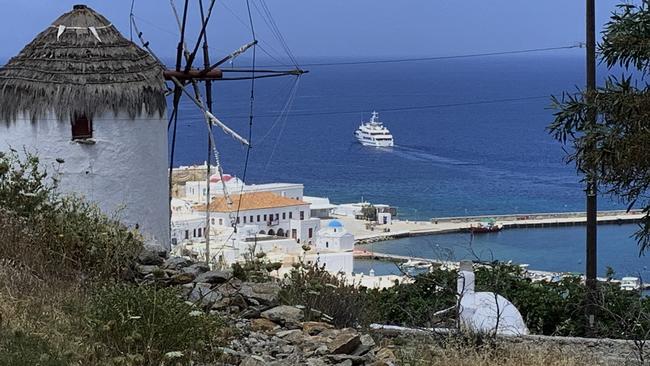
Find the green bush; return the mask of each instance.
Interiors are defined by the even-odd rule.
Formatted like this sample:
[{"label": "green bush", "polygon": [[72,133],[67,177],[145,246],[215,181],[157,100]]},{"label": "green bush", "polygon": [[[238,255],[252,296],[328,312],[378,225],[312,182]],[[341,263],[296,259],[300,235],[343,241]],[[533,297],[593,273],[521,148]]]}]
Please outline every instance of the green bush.
[{"label": "green bush", "polygon": [[115,218],[108,217],[95,206],[78,197],[58,195],[55,190],[56,180],[48,180],[48,174],[40,169],[38,157],[27,153],[23,159],[14,151],[7,154],[0,153],[0,259],[9,259],[43,274],[55,274],[61,277],[77,277],[80,271],[97,278],[116,277],[122,274],[142,248],[142,242],[138,234],[128,229]]},{"label": "green bush", "polygon": [[68,365],[72,362],[68,357],[61,355],[54,351],[47,341],[40,337],[32,334],[27,334],[20,331],[12,331],[0,329],[0,365],[23,366],[64,366]]},{"label": "green bush", "polygon": [[188,364],[192,362],[205,362],[218,360],[219,355],[215,348],[220,345],[223,325],[215,316],[208,315],[187,304],[179,298],[177,290],[172,288],[156,288],[152,286],[121,285],[102,287],[91,299],[87,317],[91,328],[94,340],[99,343],[107,358],[112,358],[117,363],[133,365]]},{"label": "green bush", "polygon": [[371,290],[369,299],[367,312],[373,315],[373,322],[420,327],[428,327],[439,326],[453,321],[455,314],[451,312],[442,317],[434,316],[435,312],[447,309],[456,304],[456,284],[457,272],[436,269],[431,272],[416,276],[413,283],[399,285],[382,290]]},{"label": "green bush", "polygon": [[[566,277],[556,283],[542,282],[533,282],[525,276],[522,269],[518,266],[495,262],[476,268],[476,291],[496,292],[512,302],[519,310],[530,331],[535,334],[571,336],[586,336],[585,302],[586,290],[579,277]],[[457,271],[434,270],[416,277],[414,283],[400,285],[380,291],[369,291],[366,313],[373,314],[374,321],[383,323],[412,326],[433,326],[440,322],[449,322],[453,320],[453,312],[448,313],[445,318],[434,317],[432,313],[454,306],[456,302],[456,281]],[[609,283],[600,283],[596,317],[596,335],[601,337],[635,339],[646,339],[650,334],[650,299],[639,296],[638,292],[621,290],[618,285]]]}]

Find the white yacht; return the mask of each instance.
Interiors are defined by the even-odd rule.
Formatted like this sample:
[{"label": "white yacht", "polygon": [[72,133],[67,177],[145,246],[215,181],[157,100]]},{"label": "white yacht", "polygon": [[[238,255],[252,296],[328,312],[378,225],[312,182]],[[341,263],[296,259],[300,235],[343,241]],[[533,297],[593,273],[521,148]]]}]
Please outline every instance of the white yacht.
[{"label": "white yacht", "polygon": [[637,277],[623,277],[620,284],[620,288],[623,290],[632,291],[636,291],[640,289],[641,289],[641,282],[639,278]]},{"label": "white yacht", "polygon": [[379,114],[375,111],[373,111],[371,119],[367,122],[363,122],[355,132],[355,136],[360,143],[365,146],[384,147],[390,147],[394,146],[393,136],[387,128],[378,119]]}]

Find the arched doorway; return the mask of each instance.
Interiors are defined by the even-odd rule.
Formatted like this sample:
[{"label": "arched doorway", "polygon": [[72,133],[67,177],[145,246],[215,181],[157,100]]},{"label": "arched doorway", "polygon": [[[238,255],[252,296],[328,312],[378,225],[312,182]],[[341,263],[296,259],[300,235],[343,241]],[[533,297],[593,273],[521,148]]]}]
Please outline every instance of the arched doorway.
[{"label": "arched doorway", "polygon": [[264,235],[267,233],[263,230],[262,230],[257,234]]},{"label": "arched doorway", "polygon": [[286,235],[284,233],[284,231],[281,227],[279,230],[278,228],[277,235],[278,236],[284,237],[282,236]]},{"label": "arched doorway", "polygon": [[268,235],[273,236],[275,235],[275,231],[272,229],[271,228],[268,232]]}]

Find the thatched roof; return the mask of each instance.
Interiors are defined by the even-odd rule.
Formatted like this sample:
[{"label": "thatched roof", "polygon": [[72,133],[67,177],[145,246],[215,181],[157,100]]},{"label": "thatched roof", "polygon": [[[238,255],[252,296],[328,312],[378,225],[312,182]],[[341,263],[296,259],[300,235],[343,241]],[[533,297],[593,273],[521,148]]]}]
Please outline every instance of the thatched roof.
[{"label": "thatched roof", "polygon": [[131,118],[140,115],[144,109],[149,115],[162,114],[166,108],[163,69],[150,54],[122,36],[119,32],[106,18],[84,5],[75,5],[74,9],[58,18],[53,24],[42,32],[15,57],[0,69],[0,120],[14,121],[20,112],[28,112],[33,121],[43,117],[49,112],[54,112],[59,119],[66,119],[76,114],[84,114],[89,117],[108,112],[126,112]]}]

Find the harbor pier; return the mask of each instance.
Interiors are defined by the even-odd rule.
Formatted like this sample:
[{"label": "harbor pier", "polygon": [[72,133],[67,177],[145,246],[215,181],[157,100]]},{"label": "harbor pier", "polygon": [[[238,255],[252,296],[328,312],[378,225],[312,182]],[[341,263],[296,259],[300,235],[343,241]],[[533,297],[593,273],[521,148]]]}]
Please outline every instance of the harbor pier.
[{"label": "harbor pier", "polygon": [[[482,221],[490,219],[503,226],[503,230],[521,228],[544,228],[577,226],[586,224],[586,214],[582,212],[566,212],[564,213],[547,213],[469,216],[434,218],[428,221],[393,220],[391,224],[381,225],[370,224],[366,221],[343,216],[335,218],[344,224],[347,230],[354,234],[357,245],[374,242],[413,236],[431,235],[449,233],[468,232],[473,227],[477,227]],[[599,211],[598,216],[598,225],[617,225],[639,223],[644,215],[641,211]]]}]

